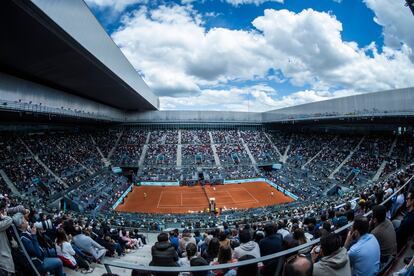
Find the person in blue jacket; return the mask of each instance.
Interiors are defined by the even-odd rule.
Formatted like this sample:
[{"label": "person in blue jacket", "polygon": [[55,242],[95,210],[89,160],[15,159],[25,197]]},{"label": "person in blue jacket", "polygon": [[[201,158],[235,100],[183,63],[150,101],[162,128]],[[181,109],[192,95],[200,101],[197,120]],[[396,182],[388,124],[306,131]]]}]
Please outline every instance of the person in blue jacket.
[{"label": "person in blue jacket", "polygon": [[13,217],[13,222],[16,226],[18,228],[21,240],[29,256],[31,257],[34,264],[41,274],[47,272],[51,272],[57,276],[65,276],[65,273],[63,271],[63,265],[62,261],[58,258],[54,258],[46,257],[46,250],[40,247],[37,238],[37,230],[34,226],[30,228],[28,223],[24,217],[22,213],[16,213]]}]

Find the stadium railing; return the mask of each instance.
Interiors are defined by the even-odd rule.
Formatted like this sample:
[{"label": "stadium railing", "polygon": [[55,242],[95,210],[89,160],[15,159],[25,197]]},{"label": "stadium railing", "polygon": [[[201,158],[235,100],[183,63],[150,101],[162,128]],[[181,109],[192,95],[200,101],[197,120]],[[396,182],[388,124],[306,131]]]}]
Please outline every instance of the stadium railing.
[{"label": "stadium railing", "polygon": [[47,106],[39,104],[23,102],[0,100],[0,110],[7,110],[19,112],[23,111],[24,112],[42,113],[56,115],[63,115],[71,117],[89,118],[94,120],[113,121],[123,121],[118,118],[115,118],[92,112],[86,112],[82,110],[66,108],[60,108]]},{"label": "stadium railing", "polygon": [[[301,250],[308,248],[317,244],[319,244],[320,240],[319,238],[314,240],[296,247],[273,254],[249,260],[241,261],[234,263],[216,265],[185,267],[171,267],[149,266],[142,265],[129,263],[121,261],[111,260],[106,258],[101,262],[105,267],[107,272],[112,274],[111,267],[115,267],[134,270],[144,272],[167,272],[172,273],[177,272],[194,272],[215,270],[230,269],[257,263],[278,259],[278,267],[280,267],[283,257],[290,254],[299,252]],[[383,205],[394,197],[411,182],[414,177],[413,175],[396,191],[390,196],[380,204]],[[333,232],[340,233],[350,228],[354,224],[351,222],[341,227]],[[363,215],[365,216],[369,216],[372,214],[372,210]]]}]

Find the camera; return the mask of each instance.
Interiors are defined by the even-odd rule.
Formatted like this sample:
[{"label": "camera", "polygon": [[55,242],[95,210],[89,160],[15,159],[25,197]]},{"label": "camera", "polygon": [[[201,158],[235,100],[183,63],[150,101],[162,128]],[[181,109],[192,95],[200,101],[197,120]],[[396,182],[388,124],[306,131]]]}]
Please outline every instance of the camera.
[{"label": "camera", "polygon": [[38,229],[46,230],[50,230],[53,229],[53,224],[51,220],[49,219],[46,220],[37,222],[36,222],[32,225]]}]

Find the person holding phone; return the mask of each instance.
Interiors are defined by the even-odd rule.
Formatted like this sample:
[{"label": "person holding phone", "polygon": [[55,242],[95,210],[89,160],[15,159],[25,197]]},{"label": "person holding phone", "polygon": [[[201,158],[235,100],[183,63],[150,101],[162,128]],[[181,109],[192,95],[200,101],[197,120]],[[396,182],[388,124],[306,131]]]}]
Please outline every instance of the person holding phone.
[{"label": "person holding phone", "polygon": [[369,222],[367,218],[363,216],[357,216],[354,221],[353,227],[349,232],[345,242],[345,247],[349,248],[348,253],[352,270],[352,274],[357,276],[361,275],[366,276],[376,275],[379,271],[380,267],[380,247],[378,242],[374,235],[369,234]]},{"label": "person holding phone", "polygon": [[[341,247],[341,240],[339,236],[335,233],[331,233],[321,237],[320,242],[320,246],[316,246],[312,249],[311,254],[312,260],[314,263],[313,272],[313,276],[346,276],[351,275],[350,261],[348,256],[347,251],[344,247]],[[320,260],[316,262],[317,258]]]}]

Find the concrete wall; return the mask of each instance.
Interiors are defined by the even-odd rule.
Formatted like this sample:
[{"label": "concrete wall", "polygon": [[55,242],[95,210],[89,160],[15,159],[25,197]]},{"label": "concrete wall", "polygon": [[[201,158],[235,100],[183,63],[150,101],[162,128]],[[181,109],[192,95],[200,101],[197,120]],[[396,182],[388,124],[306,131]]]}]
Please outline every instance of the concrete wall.
[{"label": "concrete wall", "polygon": [[[52,113],[58,110],[83,111],[76,114],[80,117],[93,117],[99,119],[108,119],[122,123],[161,123],[165,124],[172,123],[208,123],[231,124],[257,124],[281,121],[291,118],[298,120],[313,117],[321,117],[371,115],[395,115],[400,113],[406,115],[414,116],[414,88],[410,88],[365,94],[306,104],[262,113],[218,111],[169,111],[125,112],[118,109],[54,89],[8,75],[0,72],[0,108],[10,108],[14,103],[19,104],[19,100],[26,105],[24,111],[33,108],[32,112],[45,112]],[[10,102],[6,107],[3,102]],[[38,109],[43,108],[49,108],[49,110]],[[62,112],[59,114],[68,114]]]},{"label": "concrete wall", "polygon": [[215,123],[262,123],[262,113],[240,112],[216,111],[147,111],[149,112],[135,113],[128,113],[126,117],[129,123],[137,122],[148,123],[180,123],[178,122],[187,123],[208,123],[206,122]]},{"label": "concrete wall", "polygon": [[403,88],[405,89],[400,89],[385,91],[363,94],[312,103],[274,110],[263,113],[263,121],[268,122],[278,120],[289,117],[299,117],[327,115],[331,116],[336,115],[351,115],[389,113],[403,113],[414,114],[414,88]]},{"label": "concrete wall", "polygon": [[[57,90],[41,85],[14,77],[6,74],[0,73],[0,104],[3,105],[2,108],[13,108],[13,106],[24,106],[25,110],[31,111],[31,107],[34,112],[41,111],[47,108],[51,110],[61,111],[61,114],[67,114],[69,110],[73,111],[78,110],[83,112],[77,115],[84,118],[88,112],[97,118],[112,118],[118,121],[124,121],[124,112],[112,107]],[[8,102],[7,106],[3,106],[4,102]]]},{"label": "concrete wall", "polygon": [[107,67],[116,74],[124,81],[154,106],[158,109],[159,105],[158,97],[152,92],[117,46],[102,27],[83,0],[32,0],[32,2],[44,12],[64,30]]}]

